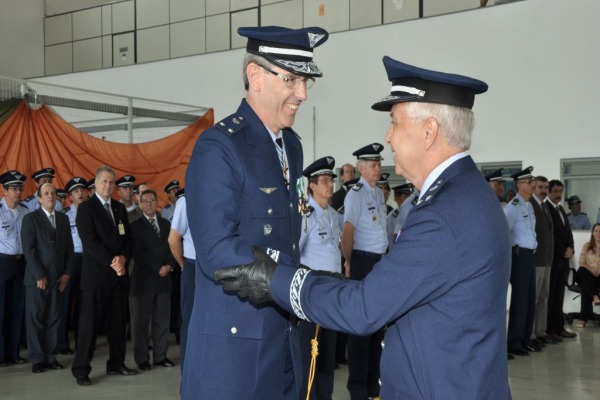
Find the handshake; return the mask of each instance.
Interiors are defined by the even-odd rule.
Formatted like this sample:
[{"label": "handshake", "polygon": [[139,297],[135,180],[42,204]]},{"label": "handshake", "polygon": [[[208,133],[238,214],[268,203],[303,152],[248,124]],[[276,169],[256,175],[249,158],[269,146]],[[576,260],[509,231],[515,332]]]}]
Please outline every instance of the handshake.
[{"label": "handshake", "polygon": [[[253,263],[220,269],[214,272],[213,277],[216,280],[221,281],[224,290],[237,292],[238,296],[242,298],[247,298],[254,304],[259,305],[273,300],[272,293],[270,288],[273,275],[277,267],[277,263],[260,247],[253,245],[252,250],[256,258]],[[333,272],[317,270],[313,270],[313,273],[322,276],[330,276],[339,279],[346,279],[342,274]],[[301,268],[309,269],[308,267],[301,265]]]}]

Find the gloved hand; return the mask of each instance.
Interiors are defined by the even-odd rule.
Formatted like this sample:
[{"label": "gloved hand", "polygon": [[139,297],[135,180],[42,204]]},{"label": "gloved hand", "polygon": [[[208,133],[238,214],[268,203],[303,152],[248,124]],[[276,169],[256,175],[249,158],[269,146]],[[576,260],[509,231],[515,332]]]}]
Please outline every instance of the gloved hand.
[{"label": "gloved hand", "polygon": [[272,300],[272,297],[269,288],[271,280],[277,264],[261,247],[253,246],[252,249],[257,260],[249,264],[219,269],[213,273],[213,278],[221,282],[225,291],[236,291],[239,297],[243,298],[247,298],[253,303],[259,305]]}]

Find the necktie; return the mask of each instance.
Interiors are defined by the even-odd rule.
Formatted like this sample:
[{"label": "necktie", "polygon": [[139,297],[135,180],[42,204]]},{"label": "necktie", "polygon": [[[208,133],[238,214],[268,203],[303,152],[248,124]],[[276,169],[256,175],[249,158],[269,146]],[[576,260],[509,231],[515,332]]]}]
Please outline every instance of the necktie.
[{"label": "necktie", "polygon": [[275,141],[277,145],[276,148],[280,162],[280,163],[282,170],[283,176],[286,186],[289,191],[289,182],[287,176],[288,170],[284,152],[283,149],[283,141],[281,137],[275,139]]},{"label": "necktie", "polygon": [[110,209],[110,206],[108,202],[104,204],[104,206],[106,210],[109,215],[110,218],[114,225],[114,219],[112,213]]},{"label": "necktie", "polygon": [[53,228],[56,229],[55,221],[55,217],[54,214],[50,214],[49,217],[50,222]]},{"label": "necktie", "polygon": [[156,223],[156,220],[153,218],[149,218],[150,223],[160,239],[160,232],[159,228]]}]

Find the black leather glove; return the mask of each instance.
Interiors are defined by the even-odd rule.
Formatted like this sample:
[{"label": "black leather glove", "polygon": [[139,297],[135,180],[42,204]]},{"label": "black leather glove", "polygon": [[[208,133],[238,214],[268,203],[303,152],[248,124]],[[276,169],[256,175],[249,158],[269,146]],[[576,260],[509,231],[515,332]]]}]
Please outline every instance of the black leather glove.
[{"label": "black leather glove", "polygon": [[249,264],[219,269],[213,273],[213,278],[221,282],[224,290],[237,292],[238,296],[242,298],[247,298],[253,303],[258,305],[273,300],[269,288],[273,274],[278,264],[260,247],[253,245],[252,250],[257,260]]}]

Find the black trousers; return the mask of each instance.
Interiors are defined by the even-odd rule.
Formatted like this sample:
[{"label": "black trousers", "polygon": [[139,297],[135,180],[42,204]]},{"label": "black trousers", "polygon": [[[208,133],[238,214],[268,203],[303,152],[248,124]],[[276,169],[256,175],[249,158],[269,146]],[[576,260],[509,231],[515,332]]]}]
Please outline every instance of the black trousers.
[{"label": "black trousers", "polygon": [[[347,347],[349,376],[347,385],[351,398],[358,397],[374,397],[379,395],[380,361],[382,349],[381,345],[384,335],[384,326],[378,331],[368,336],[362,336],[348,335]],[[373,268],[374,265],[380,260],[382,255],[368,252],[353,250],[350,269],[350,279],[355,280],[363,280]]]},{"label": "black trousers", "polygon": [[[318,355],[316,359],[315,377],[312,385],[310,399],[313,400],[331,400],[334,387],[335,354],[336,346],[336,334],[337,332],[320,327],[318,335]],[[301,399],[305,399],[308,387],[308,382],[311,360],[312,344],[312,340],[315,336],[315,332],[316,324],[306,321],[301,321],[298,328],[300,339],[300,348],[302,356],[302,369],[305,373],[305,379],[301,387]]]},{"label": "black trousers", "polygon": [[9,361],[19,357],[19,352],[23,319],[25,304],[25,288],[23,285],[24,280],[25,260],[22,255],[18,258],[1,255],[0,258],[0,361]]},{"label": "black trousers", "polygon": [[521,349],[522,347],[531,345],[531,337],[533,329],[535,312],[536,292],[535,294],[536,283],[534,259],[534,252],[528,249],[520,248],[517,255],[513,249],[510,280],[511,286],[511,298],[507,338],[507,345],[508,351]]},{"label": "black trousers", "polygon": [[564,295],[569,269],[569,260],[564,258],[558,260],[555,256],[551,269],[549,294],[548,305],[548,311],[547,332],[560,335],[565,330],[564,327],[565,320],[563,311]]},{"label": "black trousers", "polygon": [[33,364],[43,363],[48,364],[56,361],[56,356],[58,341],[58,330],[61,317],[61,303],[62,297],[58,290],[58,283],[49,286],[42,291],[35,286],[26,286],[26,322],[28,353],[29,361]]},{"label": "black trousers", "polygon": [[81,305],[81,297],[79,292],[82,266],[82,253],[75,253],[74,260],[74,267],[72,275],[67,286],[62,294],[62,316],[58,332],[58,351],[64,351],[70,348],[69,333],[69,327],[73,325],[75,344],[77,348],[78,323]]},{"label": "black trousers", "polygon": [[593,295],[599,295],[600,291],[600,277],[595,277],[587,268],[581,267],[577,271],[577,276],[581,283],[581,298],[580,296],[581,304],[580,315],[579,320],[588,321],[593,315]]},{"label": "black trousers", "polygon": [[97,335],[100,328],[106,325],[106,334],[109,345],[109,358],[106,365],[107,372],[117,370],[124,366],[126,347],[126,322],[128,313],[128,288],[118,287],[95,290],[81,290],[82,299],[79,326],[78,346],[72,368],[72,373],[75,377],[87,375],[91,372],[91,361],[93,357]]}]

